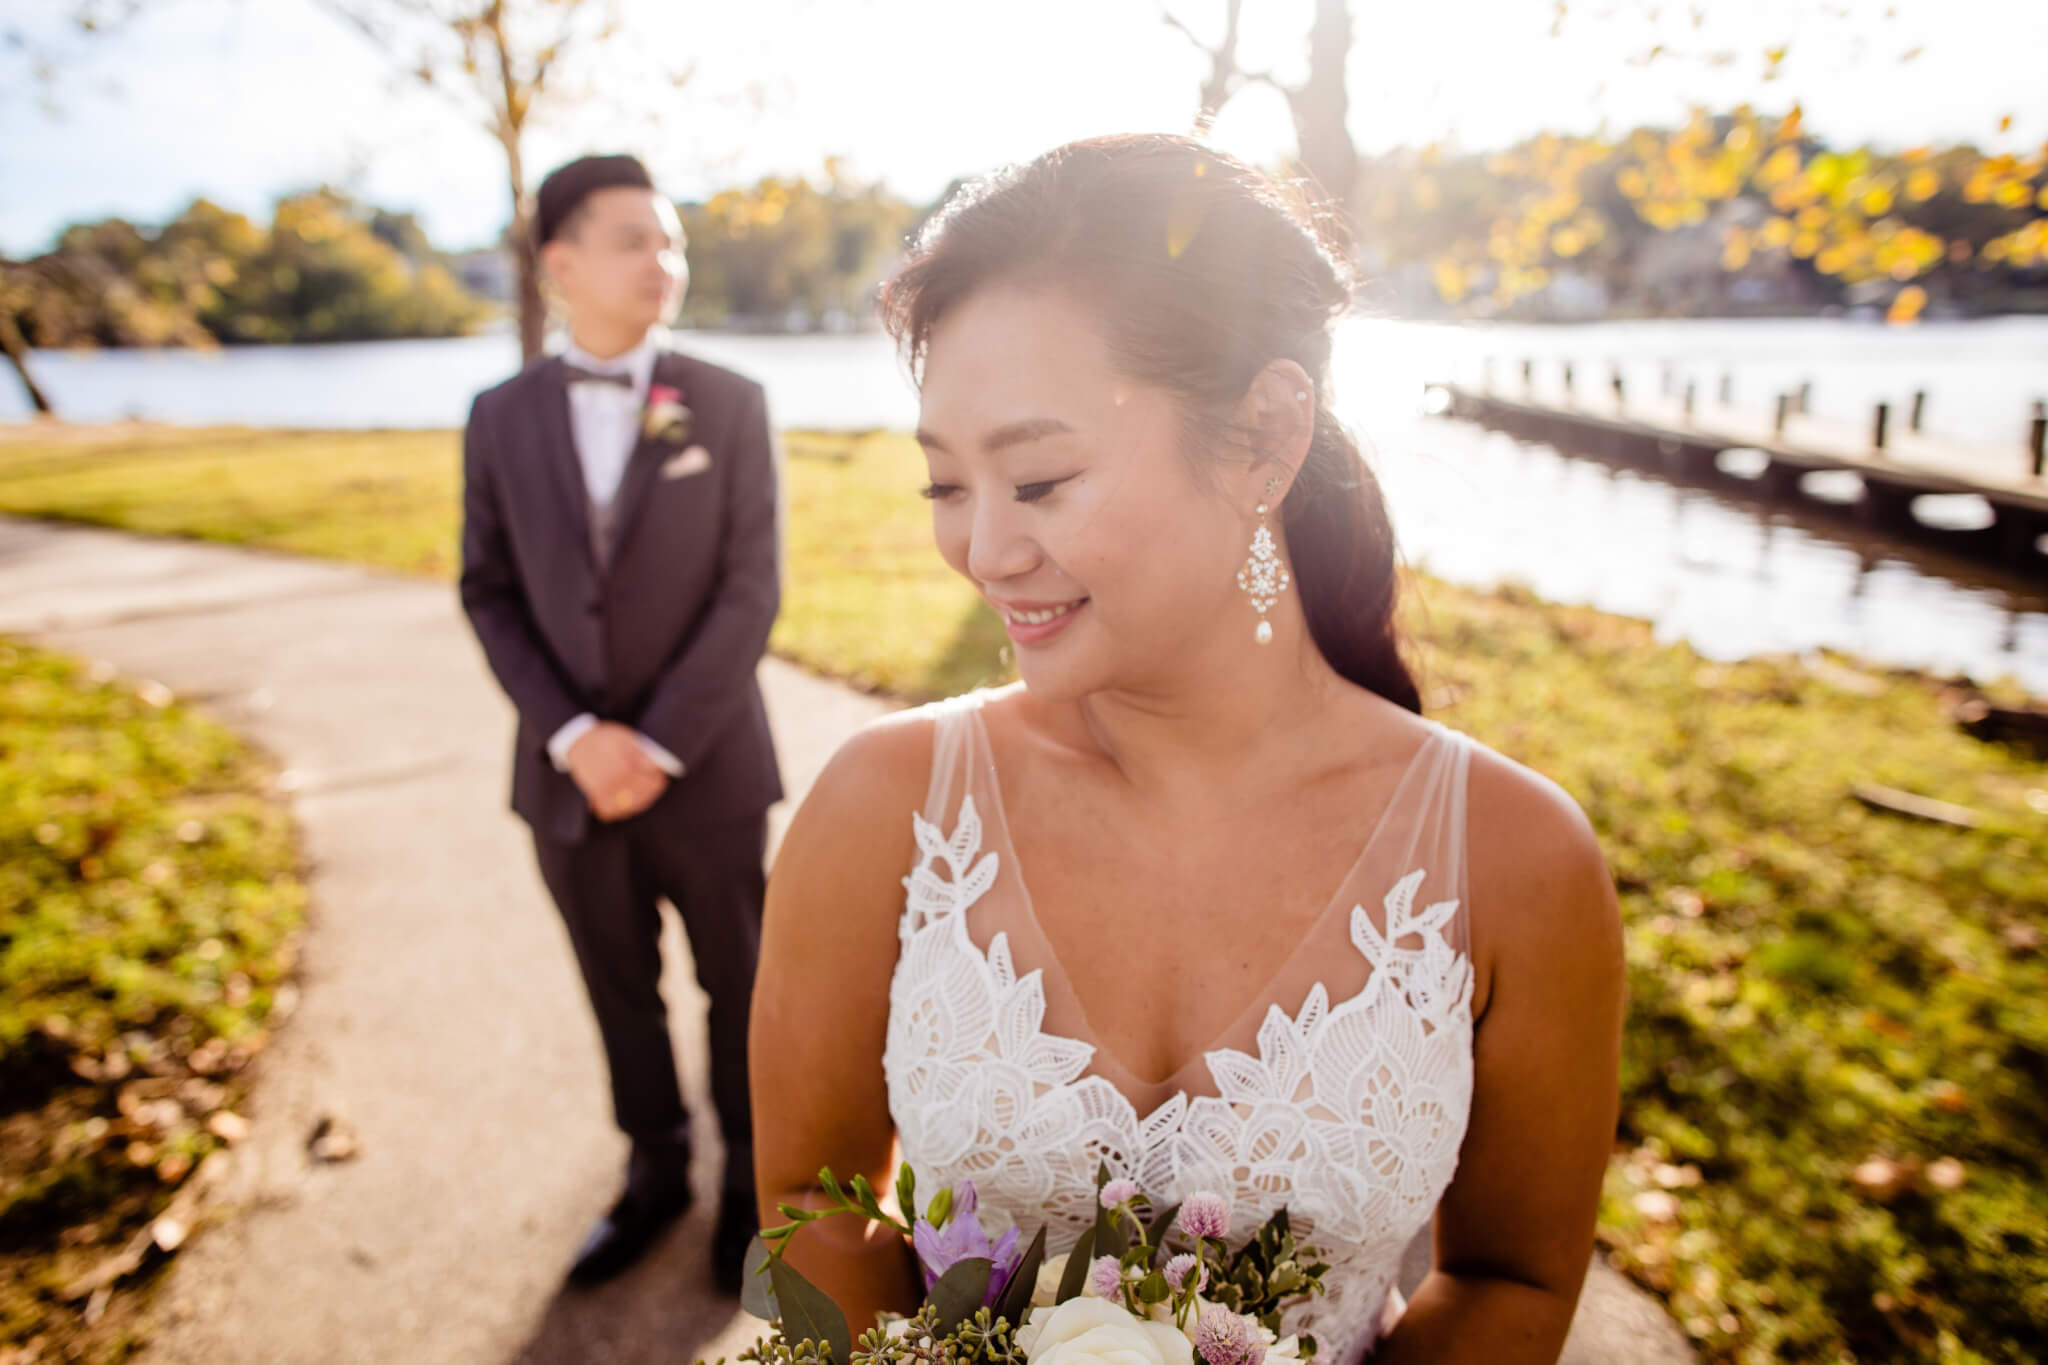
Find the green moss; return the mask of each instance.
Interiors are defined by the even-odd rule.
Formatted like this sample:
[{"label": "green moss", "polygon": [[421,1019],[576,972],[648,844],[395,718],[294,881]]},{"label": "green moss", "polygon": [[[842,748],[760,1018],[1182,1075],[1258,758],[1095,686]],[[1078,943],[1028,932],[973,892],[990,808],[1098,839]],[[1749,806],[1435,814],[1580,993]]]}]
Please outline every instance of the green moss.
[{"label": "green moss", "polygon": [[137,1309],[132,1297],[91,1325],[63,1289],[135,1236],[232,1129],[243,1067],[262,1048],[273,1007],[292,967],[292,938],[305,906],[291,827],[282,805],[266,795],[267,769],[234,735],[161,694],[95,675],[58,656],[0,640],[0,1096],[0,1344],[61,1341],[66,1359],[113,1360],[126,1355]]}]

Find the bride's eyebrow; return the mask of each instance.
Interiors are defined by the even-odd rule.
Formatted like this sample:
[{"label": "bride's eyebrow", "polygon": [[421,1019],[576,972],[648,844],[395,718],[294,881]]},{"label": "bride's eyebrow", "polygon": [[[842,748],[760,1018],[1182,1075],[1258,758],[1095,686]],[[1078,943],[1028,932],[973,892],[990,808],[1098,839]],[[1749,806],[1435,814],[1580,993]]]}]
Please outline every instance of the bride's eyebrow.
[{"label": "bride's eyebrow", "polygon": [[[1009,423],[997,428],[984,437],[981,444],[984,451],[993,454],[1013,446],[1057,435],[1071,433],[1073,429],[1066,423],[1056,418],[1032,418]],[[944,453],[948,452],[947,445],[934,434],[922,427],[915,432],[915,438],[922,447]]]}]

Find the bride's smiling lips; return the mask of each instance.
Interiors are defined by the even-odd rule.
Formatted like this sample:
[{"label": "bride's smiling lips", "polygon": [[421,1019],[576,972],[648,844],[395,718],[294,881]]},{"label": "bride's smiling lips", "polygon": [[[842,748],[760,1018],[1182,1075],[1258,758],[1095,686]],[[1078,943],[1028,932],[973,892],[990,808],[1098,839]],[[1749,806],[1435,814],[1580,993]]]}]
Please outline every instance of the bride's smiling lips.
[{"label": "bride's smiling lips", "polygon": [[1082,597],[1060,601],[1006,601],[990,599],[1003,618],[1007,632],[1014,643],[1021,645],[1033,645],[1045,642],[1064,630],[1091,599]]}]

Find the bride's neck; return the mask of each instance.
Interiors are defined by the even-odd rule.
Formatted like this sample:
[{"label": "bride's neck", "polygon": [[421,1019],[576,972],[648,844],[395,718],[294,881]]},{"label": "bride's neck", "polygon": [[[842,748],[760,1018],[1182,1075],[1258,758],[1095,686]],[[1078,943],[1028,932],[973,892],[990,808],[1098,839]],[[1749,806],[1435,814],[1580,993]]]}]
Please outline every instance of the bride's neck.
[{"label": "bride's neck", "polygon": [[1106,690],[1081,699],[1080,714],[1094,742],[1135,787],[1165,790],[1187,782],[1214,783],[1241,771],[1249,758],[1303,725],[1313,725],[1346,686],[1314,645],[1297,614],[1268,647],[1254,643],[1248,626],[1240,648],[1225,640],[1207,665],[1184,669],[1170,685]]}]

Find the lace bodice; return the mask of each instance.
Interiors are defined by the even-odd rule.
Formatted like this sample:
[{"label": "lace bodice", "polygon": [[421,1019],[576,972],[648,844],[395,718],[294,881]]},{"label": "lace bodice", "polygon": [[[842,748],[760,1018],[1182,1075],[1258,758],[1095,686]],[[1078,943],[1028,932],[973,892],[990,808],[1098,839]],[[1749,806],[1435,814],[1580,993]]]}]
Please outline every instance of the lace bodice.
[{"label": "lace bodice", "polygon": [[979,694],[936,705],[933,778],[925,809],[913,816],[917,850],[902,920],[884,1058],[891,1114],[920,1190],[974,1180],[986,1222],[1048,1227],[1049,1251],[1067,1251],[1091,1222],[1098,1161],[1169,1202],[1206,1188],[1229,1198],[1235,1239],[1285,1204],[1299,1236],[1325,1254],[1328,1296],[1291,1309],[1285,1330],[1314,1332],[1324,1360],[1350,1365],[1367,1352],[1391,1309],[1401,1256],[1451,1182],[1470,1109],[1473,974],[1466,946],[1464,822],[1467,740],[1433,726],[1336,896],[1258,998],[1209,1050],[1164,1081],[1145,1082],[1092,1040],[1085,1014],[1036,918],[1008,834]]}]

